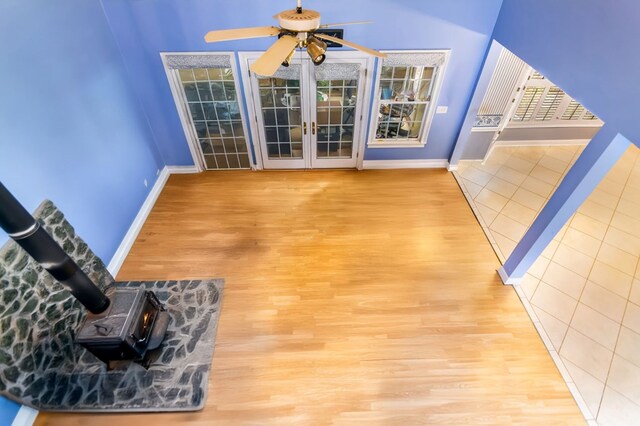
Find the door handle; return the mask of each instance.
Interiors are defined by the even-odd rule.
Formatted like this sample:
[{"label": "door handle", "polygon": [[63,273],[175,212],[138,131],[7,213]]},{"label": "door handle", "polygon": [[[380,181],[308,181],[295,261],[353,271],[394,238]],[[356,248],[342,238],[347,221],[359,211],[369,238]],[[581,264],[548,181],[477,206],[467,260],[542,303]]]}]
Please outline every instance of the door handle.
[{"label": "door handle", "polygon": [[306,121],[304,122],[303,123],[303,134],[306,135],[307,133],[307,125]]},{"label": "door handle", "polygon": [[312,131],[312,135],[315,135],[316,133],[316,123],[314,122],[312,122],[311,131]]}]

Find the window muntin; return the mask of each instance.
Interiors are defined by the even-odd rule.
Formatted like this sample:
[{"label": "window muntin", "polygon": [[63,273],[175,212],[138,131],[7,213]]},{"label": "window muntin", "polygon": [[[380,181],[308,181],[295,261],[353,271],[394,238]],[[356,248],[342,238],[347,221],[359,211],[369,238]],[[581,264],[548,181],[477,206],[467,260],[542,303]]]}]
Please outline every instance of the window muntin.
[{"label": "window muntin", "polygon": [[376,102],[374,110],[372,139],[368,146],[400,146],[404,147],[419,146],[424,146],[433,113],[432,103],[437,93],[438,82],[441,72],[446,61],[447,52],[442,51],[392,52],[382,61],[376,86]]},{"label": "window muntin", "polygon": [[236,90],[232,68],[224,67],[222,68],[193,68],[179,69],[178,74],[183,87],[189,111],[207,169],[237,169],[250,168],[250,162]]}]

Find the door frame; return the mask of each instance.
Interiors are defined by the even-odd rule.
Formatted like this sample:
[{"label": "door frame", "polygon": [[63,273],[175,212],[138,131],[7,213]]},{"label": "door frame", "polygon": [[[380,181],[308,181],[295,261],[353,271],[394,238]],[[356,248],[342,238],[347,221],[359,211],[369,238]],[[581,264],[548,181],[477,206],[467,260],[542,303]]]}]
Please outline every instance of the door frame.
[{"label": "door frame", "polygon": [[204,164],[204,157],[194,127],[190,114],[187,110],[188,106],[188,102],[179,77],[178,70],[169,68],[167,62],[167,56],[229,56],[231,68],[234,78],[234,84],[237,95],[237,99],[248,153],[251,167],[251,170],[257,170],[256,166],[253,161],[247,126],[247,118],[245,112],[244,98],[240,89],[240,82],[241,76],[238,72],[235,53],[227,51],[225,52],[159,52],[162,62],[176,108],[194,164],[198,173],[207,170]]},{"label": "door frame", "polygon": [[[371,95],[375,63],[375,57],[364,53],[352,50],[348,51],[341,51],[329,50],[328,55],[332,58],[348,60],[349,59],[365,60],[364,64],[365,68],[362,90],[362,96],[363,102],[360,109],[360,122],[357,139],[354,134],[353,155],[356,155],[356,169],[362,169],[365,145],[369,129],[369,116],[371,108]],[[249,51],[247,52],[238,52],[238,56],[244,96],[247,101],[246,105],[249,116],[249,131],[256,158],[256,170],[264,170],[262,145],[260,137],[259,122],[252,91],[251,75],[249,68],[249,60],[255,60],[265,52],[257,51]],[[309,76],[301,76],[301,89],[309,90]],[[297,51],[294,56],[293,62],[300,61],[308,55],[303,51]],[[305,158],[305,170],[310,168],[312,146],[308,146],[309,153]],[[303,143],[303,150],[307,149]]]}]

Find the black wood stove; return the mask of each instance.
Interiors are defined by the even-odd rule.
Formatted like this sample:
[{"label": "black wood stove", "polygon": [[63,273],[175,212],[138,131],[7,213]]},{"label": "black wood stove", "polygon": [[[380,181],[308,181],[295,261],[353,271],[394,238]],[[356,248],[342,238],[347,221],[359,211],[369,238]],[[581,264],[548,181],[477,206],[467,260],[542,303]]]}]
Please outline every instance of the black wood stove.
[{"label": "black wood stove", "polygon": [[107,293],[111,302],[109,306],[104,312],[97,314],[89,313],[75,338],[75,342],[83,346],[107,364],[111,361],[128,360],[138,361],[147,366],[145,356],[147,352],[160,346],[164,338],[170,319],[164,307],[158,300],[154,293],[141,288],[120,288]]},{"label": "black wood stove", "polygon": [[98,358],[109,365],[111,361],[132,360],[148,366],[148,352],[159,347],[163,340],[171,318],[154,293],[142,288],[118,287],[116,283],[104,294],[15,198],[0,182],[0,227],[57,280],[67,288],[89,311],[85,320],[76,336],[75,341],[91,352]]}]

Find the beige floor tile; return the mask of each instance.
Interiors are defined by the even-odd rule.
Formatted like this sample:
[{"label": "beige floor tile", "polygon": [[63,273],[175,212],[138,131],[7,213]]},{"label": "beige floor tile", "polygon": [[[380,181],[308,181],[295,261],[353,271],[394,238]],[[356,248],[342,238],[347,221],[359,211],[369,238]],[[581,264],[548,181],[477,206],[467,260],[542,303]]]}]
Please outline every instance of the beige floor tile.
[{"label": "beige floor tile", "polygon": [[514,169],[510,166],[510,162],[508,162],[498,170],[494,175],[500,178],[515,185],[521,185],[523,181],[527,178],[528,172],[522,172]]},{"label": "beige floor tile", "polygon": [[636,404],[640,404],[640,367],[632,363],[617,355],[614,355],[606,385],[628,398]]},{"label": "beige floor tile", "polygon": [[560,244],[557,240],[552,240],[543,251],[541,255],[542,256],[548,259],[552,259],[557,249]]},{"label": "beige floor tile", "polygon": [[516,221],[500,213],[492,223],[490,227],[491,230],[504,236],[514,241],[519,241],[525,233],[527,229],[527,227]]},{"label": "beige floor tile", "polygon": [[560,351],[560,355],[582,369],[586,372],[602,382],[606,381],[610,363],[613,355],[613,352],[591,339],[570,327],[569,328]]},{"label": "beige floor tile", "polygon": [[573,160],[575,156],[581,152],[583,148],[582,146],[554,146],[552,147],[547,147],[545,151],[546,155],[558,159],[567,163]]},{"label": "beige floor tile", "polygon": [[590,194],[589,199],[592,201],[607,207],[612,207],[616,205],[618,201],[619,197],[617,197],[597,188]]},{"label": "beige floor tile", "polygon": [[607,386],[605,390],[599,412],[598,413],[597,421],[600,426],[637,426],[640,415],[640,405],[635,404],[630,400]]},{"label": "beige floor tile", "polygon": [[543,257],[539,257],[534,262],[530,268],[529,267],[528,273],[537,278],[541,279],[545,272],[547,267],[550,262],[550,260]]},{"label": "beige floor tile", "polygon": [[607,348],[614,351],[620,327],[619,323],[608,318],[602,314],[582,303],[579,303],[571,321],[570,326],[595,341]]},{"label": "beige floor tile", "polygon": [[540,282],[531,302],[533,306],[537,307],[567,324],[569,323],[577,304],[577,300],[543,282]]},{"label": "beige floor tile", "polygon": [[598,185],[597,188],[608,193],[617,197],[620,197],[623,191],[625,186],[625,182],[616,181],[616,180],[604,178]]},{"label": "beige floor tile", "polygon": [[515,248],[518,243],[512,240],[507,237],[495,232],[491,231],[493,236],[494,240],[498,246],[498,248],[504,257],[505,259],[509,257]]},{"label": "beige floor tile", "polygon": [[614,206],[604,206],[593,201],[588,198],[579,209],[578,212],[579,212],[594,219],[606,224],[610,223],[612,217],[614,213]]},{"label": "beige floor tile", "polygon": [[640,367],[640,334],[637,333],[625,327],[621,327],[620,333],[616,347],[615,353],[630,362]]},{"label": "beige floor tile", "polygon": [[512,200],[510,200],[501,211],[501,215],[502,214],[528,227],[532,222],[536,215],[536,211],[525,206]]},{"label": "beige floor tile", "polygon": [[510,198],[514,194],[518,187],[517,186],[498,177],[494,177],[487,183],[488,184],[484,187],[490,190],[507,198]]},{"label": "beige floor tile", "polygon": [[623,318],[627,302],[626,299],[607,289],[590,281],[587,281],[579,301],[592,308],[611,319],[621,324]]},{"label": "beige floor tile", "polygon": [[597,415],[605,386],[603,382],[598,380],[568,360],[563,358],[562,360],[574,383],[575,383],[589,410],[594,417]]},{"label": "beige floor tile", "polygon": [[636,278],[635,278],[632,283],[632,288],[630,292],[629,299],[629,301],[637,305],[640,305],[640,280]]},{"label": "beige floor tile", "polygon": [[476,208],[482,219],[487,227],[491,224],[498,214],[496,211],[482,204],[477,203]]},{"label": "beige floor tile", "polygon": [[538,211],[543,207],[546,202],[546,199],[523,188],[519,188],[511,198],[515,201],[519,203],[528,208]]},{"label": "beige floor tile", "polygon": [[609,227],[606,234],[604,238],[604,242],[627,252],[635,256],[640,256],[640,239],[634,236],[613,227]]},{"label": "beige floor tile", "polygon": [[462,179],[463,186],[467,193],[473,198],[481,191],[483,187],[467,179],[463,178]]},{"label": "beige floor tile", "polygon": [[462,177],[474,183],[479,185],[484,186],[490,181],[493,176],[489,173],[483,171],[473,166],[468,166],[463,169],[460,173]]},{"label": "beige floor tile", "polygon": [[568,329],[568,325],[546,312],[534,306],[533,308],[535,313],[543,327],[553,346],[556,350],[560,350],[562,343]]},{"label": "beige floor tile", "polygon": [[618,269],[627,274],[632,275],[634,274],[638,263],[638,257],[626,252],[606,243],[603,243],[597,255],[597,260]]},{"label": "beige floor tile", "polygon": [[531,275],[527,273],[523,278],[520,285],[525,295],[529,301],[531,300],[535,291],[540,280]]},{"label": "beige floor tile", "polygon": [[574,272],[586,278],[588,276],[594,261],[594,258],[580,252],[564,244],[560,244],[553,256],[552,260],[573,272]]},{"label": "beige floor tile", "polygon": [[640,200],[640,176],[634,176],[630,177],[621,197],[626,200],[629,200],[637,202]]},{"label": "beige floor tile", "polygon": [[598,254],[599,249],[601,245],[601,240],[584,233],[570,226],[562,238],[562,243],[579,251],[589,256],[594,257]]},{"label": "beige floor tile", "polygon": [[545,148],[541,147],[515,147],[512,152],[512,156],[518,157],[536,163],[545,155]]},{"label": "beige floor tile", "polygon": [[478,168],[483,171],[490,174],[495,175],[498,171],[504,164],[504,160],[501,161],[495,158],[491,158],[483,162],[476,164],[476,168]]},{"label": "beige floor tile", "polygon": [[509,161],[511,154],[511,150],[507,147],[503,147],[497,146],[499,147],[495,147],[489,156],[484,163],[487,164],[498,164],[502,165]]},{"label": "beige floor tile", "polygon": [[636,332],[636,333],[640,333],[640,306],[634,304],[630,302],[627,305],[625,313],[622,324],[626,327]]},{"label": "beige floor tile", "polygon": [[534,168],[530,173],[530,176],[552,185],[556,185],[560,181],[561,173],[556,172],[538,164]]},{"label": "beige floor tile", "polygon": [[593,237],[602,240],[607,232],[607,224],[605,224],[580,213],[576,213],[573,218],[570,224],[570,227],[576,229]]},{"label": "beige floor tile", "polygon": [[547,198],[552,194],[555,188],[554,185],[549,184],[532,176],[528,176],[522,183],[520,186],[542,197]]},{"label": "beige floor tile", "polygon": [[599,261],[595,261],[593,267],[589,276],[589,280],[613,292],[626,299],[628,297],[631,287],[633,277],[624,273],[621,271]]},{"label": "beige floor tile", "polygon": [[499,212],[506,204],[508,202],[508,198],[491,191],[487,188],[483,188],[479,193],[473,200],[488,207],[494,210]]},{"label": "beige floor tile", "polygon": [[[619,212],[616,212],[613,217],[610,225],[616,228],[635,236],[636,237],[640,237],[640,220],[630,216],[623,214]],[[640,212],[636,213],[640,215]]]},{"label": "beige floor tile", "polygon": [[633,217],[638,217],[640,214],[640,200],[633,200],[629,199],[621,198],[616,208],[616,211]]},{"label": "beige floor tile", "polygon": [[569,161],[560,159],[547,154],[541,158],[538,164],[544,167],[557,173],[563,173],[566,169],[568,167]]},{"label": "beige floor tile", "polygon": [[530,161],[530,160],[515,156],[511,156],[505,163],[509,168],[525,175],[528,175],[535,166],[537,161]]},{"label": "beige floor tile", "polygon": [[586,282],[586,278],[564,267],[551,260],[541,280],[577,300],[579,299]]}]

